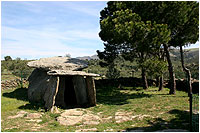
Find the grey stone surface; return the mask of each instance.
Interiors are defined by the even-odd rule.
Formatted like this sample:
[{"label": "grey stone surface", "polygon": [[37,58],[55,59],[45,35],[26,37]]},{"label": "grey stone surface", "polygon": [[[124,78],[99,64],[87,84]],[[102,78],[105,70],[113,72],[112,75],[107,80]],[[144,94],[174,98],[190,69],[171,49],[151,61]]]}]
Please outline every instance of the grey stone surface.
[{"label": "grey stone surface", "polygon": [[44,95],[45,107],[46,108],[50,110],[54,105],[55,103],[55,98],[58,91],[59,79],[59,77],[51,76],[47,85],[47,88]]},{"label": "grey stone surface", "polygon": [[59,81],[57,76],[48,76],[45,71],[37,69],[35,69],[32,73],[28,79],[29,83],[28,92],[28,99],[33,102],[40,102],[44,101],[45,102],[45,106],[48,110],[49,109],[53,106],[55,102],[55,98],[57,91],[58,83]]},{"label": "grey stone surface", "polygon": [[83,71],[78,71],[64,70],[51,70],[53,71],[48,71],[47,74],[50,75],[73,75],[71,76],[75,75],[79,76],[77,75],[82,76],[91,76],[95,77],[100,75],[92,73],[87,73]]},{"label": "grey stone surface", "polygon": [[60,57],[58,56],[56,57],[42,58],[38,60],[29,62],[28,63],[27,65],[30,67],[43,69],[47,71],[52,70],[71,70],[71,71],[83,69],[83,68],[87,67],[87,62],[85,61],[74,58],[64,57]]},{"label": "grey stone surface", "polygon": [[77,109],[69,109],[64,111],[57,119],[58,122],[62,125],[66,125],[66,126],[70,125],[74,125],[79,123],[85,125],[98,125],[101,121],[102,123],[102,119],[97,115],[94,115],[91,111],[87,111],[84,109],[80,109],[81,108]]},{"label": "grey stone surface", "polygon": [[[88,102],[92,105],[96,105],[96,94],[94,82],[90,76],[100,76],[97,74],[88,73],[81,71],[76,71],[87,67],[87,63],[86,62],[82,60],[65,57],[53,57],[49,58],[42,58],[39,60],[28,62],[28,66],[36,68],[29,77],[28,79],[29,83],[28,92],[28,99],[32,102],[45,102],[45,106],[47,109],[51,109],[55,104],[58,105],[65,107],[66,106],[65,99],[65,95],[66,83],[64,77],[66,75],[71,75],[73,78],[73,82],[77,103],[77,104],[82,105],[87,104]],[[85,76],[89,77],[86,83],[86,79],[84,79],[84,75]],[[89,96],[89,100],[88,101],[88,96]]]},{"label": "grey stone surface", "polygon": [[88,103],[88,98],[86,88],[85,78],[84,80],[83,76],[73,76],[73,80],[74,88],[76,96],[77,103],[80,105],[82,105]]},{"label": "grey stone surface", "polygon": [[96,106],[96,92],[94,80],[92,77],[86,77],[87,89],[88,94],[88,98],[90,105],[94,106],[95,104]]},{"label": "grey stone surface", "polygon": [[31,119],[40,118],[42,115],[39,113],[30,113],[25,117]]},{"label": "grey stone surface", "polygon": [[38,70],[40,69],[35,69],[31,74],[28,79],[29,83],[28,90],[28,99],[33,102],[41,102],[43,99],[43,97],[47,88],[47,85],[49,81],[50,78],[51,77],[46,74],[46,71]]}]

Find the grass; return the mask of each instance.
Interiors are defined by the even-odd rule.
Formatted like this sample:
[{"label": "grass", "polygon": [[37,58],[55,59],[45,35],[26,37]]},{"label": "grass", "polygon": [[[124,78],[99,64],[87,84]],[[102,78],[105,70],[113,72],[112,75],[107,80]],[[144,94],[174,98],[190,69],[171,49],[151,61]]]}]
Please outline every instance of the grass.
[{"label": "grass", "polygon": [[[27,88],[18,88],[10,90],[2,90],[1,103],[1,132],[29,132],[34,131],[32,127],[37,123],[32,122],[28,122],[24,120],[26,118],[6,119],[10,116],[16,115],[16,113],[22,110],[29,112],[37,112],[44,113],[41,119],[42,121],[37,124],[41,127],[36,131],[45,132],[53,131],[60,132],[73,132],[79,129],[84,129],[97,128],[98,131],[102,132],[108,129],[112,129],[112,132],[122,131],[129,130],[142,129],[146,131],[154,131],[164,129],[184,129],[189,130],[189,99],[186,92],[177,91],[176,95],[168,95],[169,90],[165,87],[163,91],[158,91],[157,92],[158,88],[152,87],[145,91],[140,88],[124,87],[120,89],[113,87],[101,87],[101,88],[97,86],[97,106],[88,108],[85,109],[92,111],[95,114],[101,113],[101,117],[107,117],[112,116],[112,118],[109,122],[103,121],[97,125],[87,125],[79,124],[72,126],[63,126],[59,124],[56,119],[60,114],[53,114],[49,112],[45,112],[42,104],[30,104],[27,98]],[[152,117],[144,117],[143,119],[135,118],[134,120],[121,123],[116,123],[115,118],[115,113],[119,111],[126,112],[132,112],[132,116],[139,115],[149,115]]]},{"label": "grass", "polygon": [[15,80],[20,78],[12,74],[2,74],[1,77],[1,81],[11,80]]}]

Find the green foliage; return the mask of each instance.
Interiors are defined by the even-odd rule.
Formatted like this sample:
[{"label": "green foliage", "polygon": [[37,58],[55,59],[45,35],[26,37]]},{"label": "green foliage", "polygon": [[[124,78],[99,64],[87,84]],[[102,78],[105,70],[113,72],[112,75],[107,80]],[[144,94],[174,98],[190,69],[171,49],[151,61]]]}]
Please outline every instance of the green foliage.
[{"label": "green foliage", "polygon": [[[160,54],[160,49],[162,44],[165,44],[166,47],[174,46],[175,47],[188,45],[194,43],[198,40],[199,30],[199,3],[195,1],[172,1],[157,2],[135,1],[121,2],[123,1],[112,1],[107,3],[107,7],[106,7],[101,11],[100,24],[101,31],[100,31],[99,35],[104,42],[105,47],[103,52],[97,51],[98,55],[100,59],[104,59],[106,62],[111,63],[117,55],[122,55],[125,59],[133,61],[136,58],[137,63],[141,66],[149,67],[146,65],[142,65],[151,57]],[[178,70],[174,70],[181,76],[182,73]],[[169,69],[169,73],[173,73],[173,69]],[[170,63],[171,58],[167,58]],[[165,50],[168,54],[167,48]],[[168,67],[173,68],[171,65]],[[169,78],[173,79],[172,77]]]},{"label": "green foliage", "polygon": [[136,13],[134,9],[128,8],[122,8],[126,2],[108,2],[108,7],[101,11],[101,15],[100,26],[101,30],[99,34],[100,38],[105,42],[104,45],[105,47],[103,52],[97,51],[98,55],[100,59],[104,59],[108,64],[112,64],[115,58],[120,55],[126,60],[132,61],[135,59],[142,71],[142,75],[143,81],[145,85],[144,88],[148,88],[146,78],[146,71],[148,66],[144,65],[145,61],[152,56],[156,56],[160,54],[162,44],[168,43],[170,39],[170,35],[171,33],[166,24],[159,24],[154,21],[148,20],[143,21],[140,15]]},{"label": "green foliage", "polygon": [[[139,71],[138,66],[135,61],[132,62],[125,60],[124,59],[122,56],[119,56],[115,58],[113,62],[114,64],[114,69],[112,70],[111,69],[113,68],[111,67],[110,66],[110,70],[109,70],[109,65],[104,65],[104,63],[101,63],[105,61],[103,60],[89,60],[88,63],[88,68],[85,68],[84,71],[92,73],[100,74],[102,76],[106,76],[106,78],[109,78],[105,75],[107,75],[109,71],[112,71],[117,71],[119,74],[120,72],[119,77],[140,77],[140,69]],[[117,70],[114,70],[115,68]]]},{"label": "green foliage", "polygon": [[11,60],[13,59],[9,56],[5,56],[4,58],[6,62],[7,61]]},{"label": "green foliage", "polygon": [[[137,62],[135,61],[128,61],[122,58],[124,57],[120,56],[119,56],[114,59],[115,68],[120,71],[120,76],[118,77],[136,77],[140,78],[141,77],[140,72],[142,70],[140,70]],[[142,63],[145,65],[149,78],[154,78],[158,75],[163,73],[164,75],[164,79],[166,79],[166,81],[169,77],[167,70],[166,72],[167,66],[167,65],[166,61],[161,60],[157,57],[151,57],[150,59],[149,57],[145,63]],[[185,54],[185,61],[187,65],[187,69],[188,67],[191,71],[192,78],[197,79],[199,79],[199,49],[188,49],[186,53]],[[171,50],[171,56],[172,62],[174,65],[174,71],[176,75],[176,78],[181,79],[179,78],[184,79],[185,77],[185,75],[183,71],[182,72],[182,68],[180,60],[180,54],[179,50],[175,49],[173,50]],[[108,70],[108,66],[107,64],[103,65],[100,65],[103,60],[89,60],[89,66],[84,71],[95,73],[102,75],[106,75],[106,73]]]},{"label": "green foliage", "polygon": [[147,21],[141,21],[141,17],[130,9],[125,9],[123,10],[121,9],[114,11],[113,10],[112,15],[108,13],[106,18],[105,18],[100,21],[101,29],[99,35],[104,42],[107,42],[103,45],[105,46],[105,50],[103,52],[97,51],[98,55],[99,55],[100,59],[103,59],[108,62],[112,62],[114,57],[115,59],[117,55],[121,54],[127,59],[132,61],[134,57],[143,60],[144,60],[144,56],[148,56],[150,54],[154,54],[159,51],[160,48],[162,43],[167,43],[170,39],[169,34],[170,36],[170,31],[166,28],[168,28],[167,25],[163,24],[156,24],[155,22]]},{"label": "green foliage", "polygon": [[30,75],[33,70],[33,68],[29,68],[27,65],[27,62],[28,64],[29,60],[22,60],[19,58],[14,59],[16,60],[2,60],[1,63],[1,70],[2,74],[11,74],[8,72],[10,72],[14,75],[19,77],[26,78]]},{"label": "green foliage", "polygon": [[148,21],[155,22],[159,24],[166,24],[171,31],[170,35],[171,39],[167,45],[176,47],[180,45],[182,45],[194,43],[198,40],[199,30],[199,2],[193,1],[147,1],[138,1],[124,2],[118,1],[116,2],[108,2],[109,7],[104,9],[101,14],[102,14],[105,18],[108,13],[111,14],[116,10],[121,10],[130,9],[140,16],[142,21]]},{"label": "green foliage", "polygon": [[108,68],[106,75],[107,78],[110,79],[115,79],[120,77],[120,71],[115,67],[114,63],[113,63],[109,65]]},{"label": "green foliage", "polygon": [[167,62],[162,60],[163,59],[161,59],[154,57],[155,58],[150,58],[145,61],[141,64],[145,69],[146,67],[146,72],[147,72],[149,76],[153,76],[154,78],[159,77],[165,72],[167,71]]},{"label": "green foliage", "polygon": [[101,67],[99,63],[102,61],[99,60],[95,60],[91,59],[93,60],[88,60],[88,67],[83,70],[83,71],[91,73],[97,73],[95,74],[105,75],[106,73],[107,68],[103,67]]}]

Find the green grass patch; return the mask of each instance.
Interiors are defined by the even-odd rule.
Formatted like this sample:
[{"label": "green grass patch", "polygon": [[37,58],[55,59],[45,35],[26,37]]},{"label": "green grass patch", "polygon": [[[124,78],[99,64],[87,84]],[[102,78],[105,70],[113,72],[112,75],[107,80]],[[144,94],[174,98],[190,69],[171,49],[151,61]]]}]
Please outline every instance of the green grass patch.
[{"label": "green grass patch", "polygon": [[[98,131],[102,132],[110,130],[113,132],[131,130],[141,129],[147,131],[153,131],[171,128],[181,129],[185,129],[189,130],[189,99],[186,92],[177,91],[176,95],[168,95],[169,89],[165,88],[161,91],[156,91],[159,89],[151,86],[148,90],[144,90],[140,87],[136,88],[130,87],[124,87],[120,89],[112,86],[108,87],[104,87],[100,88],[97,85],[97,106],[91,107],[85,109],[91,111],[102,118],[113,117],[108,121],[103,121],[96,125],[83,125],[83,123],[78,124],[73,126],[63,126],[58,123],[55,119],[61,114],[53,114],[49,112],[44,112],[43,104],[35,103],[29,103],[27,96],[27,88],[18,88],[10,90],[2,90],[1,103],[1,120],[2,118],[1,127],[1,131],[12,132],[32,132],[36,131],[32,128],[37,124],[41,127],[36,130],[42,132],[54,132],[52,131],[61,132],[73,132],[79,129],[84,129],[97,128]],[[40,123],[32,122],[27,122],[24,117],[20,118],[12,119],[8,119],[9,116],[14,116],[18,112],[23,110],[30,113],[34,113],[38,112],[43,113]],[[151,116],[142,118],[137,117],[130,121],[125,121],[121,123],[117,123],[115,119],[115,113],[120,111],[123,112],[131,112],[132,117],[138,115],[143,116]]]}]

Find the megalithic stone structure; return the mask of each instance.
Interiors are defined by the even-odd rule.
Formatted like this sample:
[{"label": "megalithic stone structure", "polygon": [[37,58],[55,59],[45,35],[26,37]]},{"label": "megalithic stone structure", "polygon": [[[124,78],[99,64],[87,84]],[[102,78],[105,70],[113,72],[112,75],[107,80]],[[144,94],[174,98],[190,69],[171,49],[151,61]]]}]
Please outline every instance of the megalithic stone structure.
[{"label": "megalithic stone structure", "polygon": [[84,105],[95,106],[96,104],[96,92],[95,85],[93,77],[99,76],[98,74],[88,73],[81,71],[83,69],[87,67],[87,63],[85,61],[77,59],[65,57],[52,57],[50,58],[43,58],[39,60],[29,62],[28,65],[30,67],[36,68],[35,69],[29,77],[28,79],[29,83],[28,92],[28,97],[31,103],[32,102],[44,102],[45,104],[45,108],[49,110],[54,106],[60,106],[64,107],[76,105],[80,105],[80,106]]}]

